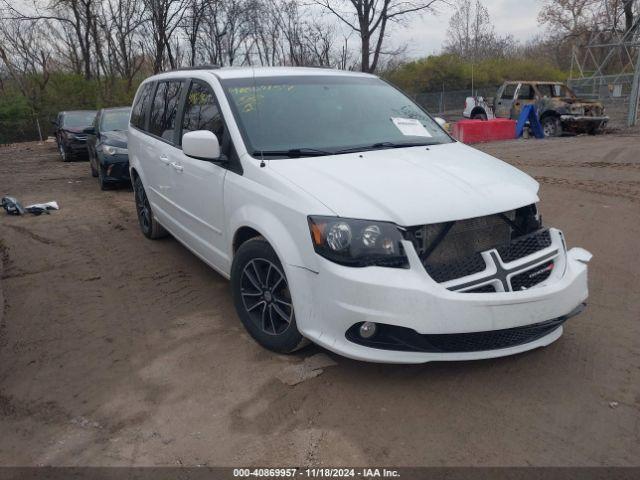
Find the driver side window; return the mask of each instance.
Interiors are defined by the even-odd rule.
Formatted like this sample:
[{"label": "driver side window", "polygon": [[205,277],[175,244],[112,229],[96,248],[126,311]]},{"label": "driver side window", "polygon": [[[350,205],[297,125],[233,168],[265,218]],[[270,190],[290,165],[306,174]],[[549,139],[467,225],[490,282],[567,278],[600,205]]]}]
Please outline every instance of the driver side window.
[{"label": "driver side window", "polygon": [[217,136],[218,141],[222,143],[224,131],[224,124],[222,116],[215,99],[215,96],[211,88],[205,83],[194,80],[191,85],[185,102],[183,119],[182,124],[182,135],[189,132],[199,130],[207,130],[212,132]]}]

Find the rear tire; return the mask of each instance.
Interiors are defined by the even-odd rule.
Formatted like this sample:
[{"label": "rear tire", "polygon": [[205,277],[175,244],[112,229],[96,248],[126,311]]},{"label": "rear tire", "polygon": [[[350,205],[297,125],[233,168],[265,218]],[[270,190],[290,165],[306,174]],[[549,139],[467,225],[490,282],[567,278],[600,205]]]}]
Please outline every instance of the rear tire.
[{"label": "rear tire", "polygon": [[267,349],[280,353],[291,353],[305,346],[309,342],[298,332],[288,283],[281,263],[272,247],[261,236],[247,241],[240,246],[234,258],[231,271],[231,284],[235,307],[239,317],[249,334],[261,345]]},{"label": "rear tire", "polygon": [[488,119],[486,113],[475,113],[471,115],[470,119],[481,120],[486,121]]},{"label": "rear tire", "polygon": [[158,223],[154,216],[147,197],[140,177],[137,177],[134,182],[134,192],[137,216],[142,233],[149,239],[158,239],[167,236],[168,232]]}]

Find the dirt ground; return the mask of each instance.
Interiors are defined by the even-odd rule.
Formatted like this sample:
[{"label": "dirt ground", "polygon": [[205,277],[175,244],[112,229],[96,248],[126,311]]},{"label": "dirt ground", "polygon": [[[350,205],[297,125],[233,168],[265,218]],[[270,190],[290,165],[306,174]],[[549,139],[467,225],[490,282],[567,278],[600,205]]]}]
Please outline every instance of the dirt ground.
[{"label": "dirt ground", "polygon": [[589,309],[568,323],[563,337],[551,346],[514,357],[474,362],[396,366],[361,363],[329,354],[338,364],[293,387],[277,377],[323,349],[311,347],[289,358],[264,351],[245,334],[233,309],[228,283],[171,238],[156,242],[145,239],[138,230],[130,189],[101,192],[86,162],[60,163],[52,145],[24,144],[0,148],[0,194],[12,194],[25,203],[58,200],[62,210],[38,217],[9,217],[0,212],[0,236],[5,266],[2,278],[6,306],[0,329],[0,465],[199,465],[220,466],[273,465],[447,466],[460,465],[640,465],[640,136],[609,135],[605,136],[503,142],[479,147],[530,173],[541,182],[541,209],[546,224],[562,227],[570,244],[592,250]]}]

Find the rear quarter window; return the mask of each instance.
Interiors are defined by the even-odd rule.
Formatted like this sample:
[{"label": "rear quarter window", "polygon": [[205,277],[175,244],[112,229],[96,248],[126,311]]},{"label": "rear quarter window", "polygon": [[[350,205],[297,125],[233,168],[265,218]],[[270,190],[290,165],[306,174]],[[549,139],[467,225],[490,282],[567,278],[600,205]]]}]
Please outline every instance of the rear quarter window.
[{"label": "rear quarter window", "polygon": [[142,86],[132,108],[131,119],[131,125],[144,131],[146,122],[146,112],[155,83],[148,83]]}]

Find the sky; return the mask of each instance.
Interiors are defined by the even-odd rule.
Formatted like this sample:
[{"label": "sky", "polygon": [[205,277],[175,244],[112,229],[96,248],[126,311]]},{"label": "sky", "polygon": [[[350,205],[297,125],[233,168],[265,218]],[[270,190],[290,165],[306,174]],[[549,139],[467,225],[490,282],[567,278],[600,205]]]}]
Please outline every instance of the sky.
[{"label": "sky", "polygon": [[[450,18],[453,14],[454,8],[441,5],[438,9],[440,13],[436,15],[430,13],[415,17],[406,27],[396,25],[390,36],[391,44],[396,45],[406,43],[408,47],[406,57],[420,57],[439,52],[445,40]],[[541,2],[537,1],[507,0],[483,0],[482,3],[486,6],[497,33],[501,35],[512,34],[516,40],[524,41],[538,34],[541,30],[537,22],[537,17]]]},{"label": "sky", "polygon": [[[404,25],[395,25],[389,33],[389,43],[385,46],[389,48],[405,44],[407,45],[406,57],[417,58],[440,52],[446,37],[449,21],[454,12],[454,8],[445,4],[454,5],[456,0],[442,0],[437,8],[438,14],[426,13],[422,15],[412,14],[412,18]],[[538,12],[541,6],[541,0],[528,1],[518,0],[481,0],[488,10],[492,22],[499,35],[512,34],[516,40],[523,41],[529,39],[541,31],[537,23]],[[26,11],[30,0],[14,0],[10,3],[20,10]]]}]

